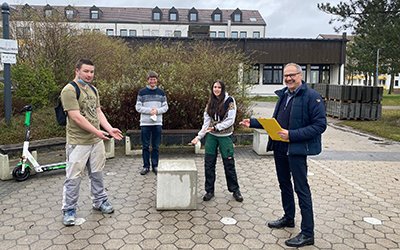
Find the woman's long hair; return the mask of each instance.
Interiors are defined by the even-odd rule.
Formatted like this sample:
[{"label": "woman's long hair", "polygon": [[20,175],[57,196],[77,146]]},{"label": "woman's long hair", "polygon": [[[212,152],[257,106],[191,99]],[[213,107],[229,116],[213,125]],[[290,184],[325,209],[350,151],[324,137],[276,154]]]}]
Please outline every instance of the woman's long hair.
[{"label": "woman's long hair", "polygon": [[[207,108],[207,112],[210,117],[214,117],[217,114],[222,120],[225,115],[226,111],[224,106],[225,94],[226,96],[225,88],[225,84],[222,80],[218,80],[211,84],[211,93],[208,101]],[[213,88],[216,83],[219,83],[221,86],[221,94],[217,97],[213,92]]]}]

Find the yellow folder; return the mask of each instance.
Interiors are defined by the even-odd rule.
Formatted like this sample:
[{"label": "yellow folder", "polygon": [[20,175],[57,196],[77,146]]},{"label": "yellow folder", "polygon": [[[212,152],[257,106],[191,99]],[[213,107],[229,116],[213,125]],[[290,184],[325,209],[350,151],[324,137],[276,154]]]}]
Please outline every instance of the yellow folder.
[{"label": "yellow folder", "polygon": [[257,118],[258,121],[267,132],[269,136],[270,136],[272,140],[279,141],[290,142],[287,140],[285,140],[281,138],[278,134],[278,132],[282,130],[281,126],[280,125],[275,118]]}]

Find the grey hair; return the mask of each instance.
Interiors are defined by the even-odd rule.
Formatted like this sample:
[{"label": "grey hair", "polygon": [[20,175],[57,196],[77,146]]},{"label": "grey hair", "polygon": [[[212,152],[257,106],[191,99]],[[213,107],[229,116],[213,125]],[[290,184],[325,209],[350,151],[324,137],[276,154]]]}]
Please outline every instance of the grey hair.
[{"label": "grey hair", "polygon": [[302,73],[302,69],[301,66],[295,63],[289,63],[285,65],[284,68],[284,69],[288,67],[289,66],[294,66],[296,68],[297,72]]}]

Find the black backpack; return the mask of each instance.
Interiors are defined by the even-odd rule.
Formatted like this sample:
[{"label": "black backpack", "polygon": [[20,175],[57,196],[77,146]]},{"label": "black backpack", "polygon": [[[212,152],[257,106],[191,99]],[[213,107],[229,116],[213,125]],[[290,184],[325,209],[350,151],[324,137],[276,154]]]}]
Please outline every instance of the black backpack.
[{"label": "black backpack", "polygon": [[[67,122],[67,112],[64,111],[61,100],[61,96],[59,96],[57,100],[57,103],[55,109],[56,119],[58,124],[62,126],[66,126]],[[80,94],[80,89],[77,84],[73,81],[72,81],[68,84],[70,84],[74,87],[76,92],[76,96],[77,100],[79,100]],[[95,88],[90,84],[88,84],[90,87],[94,92],[97,96],[97,92]]]}]

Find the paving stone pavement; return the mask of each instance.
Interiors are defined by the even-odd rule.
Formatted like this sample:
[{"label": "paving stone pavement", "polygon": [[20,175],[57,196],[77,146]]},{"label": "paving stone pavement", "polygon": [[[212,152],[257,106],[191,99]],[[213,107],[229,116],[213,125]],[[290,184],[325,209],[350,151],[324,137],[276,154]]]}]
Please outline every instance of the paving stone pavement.
[{"label": "paving stone pavement", "polygon": [[[152,173],[142,177],[139,173],[142,161],[140,156],[124,156],[120,147],[115,158],[107,160],[105,171],[105,180],[109,198],[115,209],[115,213],[108,216],[92,209],[87,175],[82,182],[77,216],[85,220],[80,226],[63,227],[60,208],[64,174],[62,170],[36,175],[24,182],[0,181],[0,249],[242,249],[286,249],[284,241],[299,232],[300,216],[297,208],[295,228],[275,230],[266,227],[265,223],[282,215],[279,190],[272,155],[258,156],[248,147],[236,147],[235,154],[238,177],[244,199],[243,203],[236,202],[227,190],[221,159],[217,163],[216,197],[205,203],[201,198],[204,193],[203,155],[194,155],[192,151],[175,153],[161,152],[161,159],[194,159],[198,170],[198,209],[190,211],[159,211],[155,210],[156,176]],[[302,248],[305,249],[400,249],[400,166],[399,161],[400,144],[339,128],[332,124],[323,135],[324,151],[321,155],[309,158],[309,180],[313,197],[315,216],[315,245]],[[223,217],[233,218],[238,222],[233,225],[226,225],[220,221]],[[381,224],[373,225],[364,220],[371,217],[380,220]]]}]

